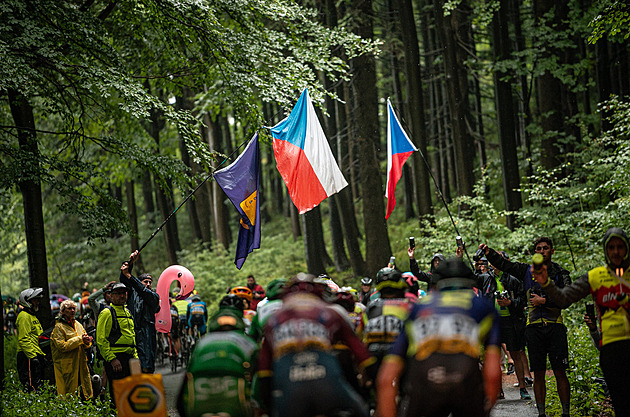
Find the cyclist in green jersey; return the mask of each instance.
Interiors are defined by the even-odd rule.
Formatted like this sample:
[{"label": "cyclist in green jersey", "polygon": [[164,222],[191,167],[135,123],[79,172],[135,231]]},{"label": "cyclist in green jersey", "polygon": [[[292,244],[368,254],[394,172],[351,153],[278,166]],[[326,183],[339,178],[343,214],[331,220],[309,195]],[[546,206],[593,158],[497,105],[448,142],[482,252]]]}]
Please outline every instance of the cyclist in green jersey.
[{"label": "cyclist in green jersey", "polygon": [[[199,417],[206,415],[228,415],[232,417],[252,417],[251,384],[252,365],[258,349],[257,344],[244,333],[245,327],[242,317],[242,301],[240,310],[234,302],[221,300],[220,311],[208,320],[208,334],[200,340],[193,352],[178,399],[177,405],[180,416]],[[235,295],[228,295],[223,298],[239,298]]]}]

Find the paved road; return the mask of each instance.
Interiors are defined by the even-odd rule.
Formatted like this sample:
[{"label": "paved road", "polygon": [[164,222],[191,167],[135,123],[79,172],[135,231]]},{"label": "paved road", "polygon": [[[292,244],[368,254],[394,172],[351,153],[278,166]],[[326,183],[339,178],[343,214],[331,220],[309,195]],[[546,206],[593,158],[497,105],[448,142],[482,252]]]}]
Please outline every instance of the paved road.
[{"label": "paved road", "polygon": [[[527,401],[521,400],[518,387],[513,386],[517,378],[513,375],[503,375],[503,388],[505,395],[505,399],[499,400],[491,412],[490,417],[532,417],[537,416],[537,411],[533,400]],[[172,373],[167,362],[165,366],[156,368],[156,373],[162,374],[166,397],[169,417],[179,417],[175,407],[177,395],[183,381],[184,373],[184,369],[178,368],[177,373]],[[533,399],[533,388],[528,388],[529,392]]]},{"label": "paved road", "polygon": [[162,375],[165,392],[166,396],[168,412],[169,417],[180,417],[176,410],[176,399],[183,381],[184,375],[184,368],[178,367],[177,372],[173,373],[170,368],[168,361],[166,361],[165,365],[161,367],[156,367],[156,372]]}]

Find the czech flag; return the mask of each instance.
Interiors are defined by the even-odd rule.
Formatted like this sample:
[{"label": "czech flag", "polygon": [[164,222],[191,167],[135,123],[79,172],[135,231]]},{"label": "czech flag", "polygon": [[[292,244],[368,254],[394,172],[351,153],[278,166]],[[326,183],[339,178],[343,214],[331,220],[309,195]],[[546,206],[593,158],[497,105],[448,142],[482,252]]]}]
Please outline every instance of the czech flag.
[{"label": "czech flag", "polygon": [[402,175],[402,167],[411,154],[417,150],[402,127],[392,107],[390,100],[387,100],[388,117],[387,140],[387,182],[385,195],[387,199],[387,203],[386,220],[393,211],[396,204],[395,193],[396,186]]},{"label": "czech flag", "polygon": [[273,139],[273,147],[278,169],[288,189],[291,198],[301,215],[315,207],[326,198],[344,188],[347,184],[335,160],[317,116],[306,88],[288,117],[270,129]]},{"label": "czech flag", "polygon": [[230,200],[241,216],[239,228],[239,233],[236,248],[235,265],[240,270],[250,252],[260,247],[261,236],[260,211],[258,195],[259,185],[259,164],[260,159],[258,133],[256,133],[243,152],[232,164],[214,173],[214,178]]}]

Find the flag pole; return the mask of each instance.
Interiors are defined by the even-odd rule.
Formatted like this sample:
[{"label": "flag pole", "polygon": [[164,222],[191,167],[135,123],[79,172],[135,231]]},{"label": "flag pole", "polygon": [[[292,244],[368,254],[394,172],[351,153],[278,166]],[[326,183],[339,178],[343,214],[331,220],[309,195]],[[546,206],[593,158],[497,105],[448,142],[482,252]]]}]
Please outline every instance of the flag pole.
[{"label": "flag pole", "polygon": [[211,173],[202,180],[200,184],[198,184],[192,192],[188,194],[184,200],[170,213],[162,223],[151,235],[143,244],[138,250],[138,255],[148,244],[162,229],[166,224],[176,213],[194,194],[194,193],[210,179],[218,169],[220,167],[228,160],[245,144],[249,142],[249,140],[242,142],[242,143],[216,167],[212,169]]}]

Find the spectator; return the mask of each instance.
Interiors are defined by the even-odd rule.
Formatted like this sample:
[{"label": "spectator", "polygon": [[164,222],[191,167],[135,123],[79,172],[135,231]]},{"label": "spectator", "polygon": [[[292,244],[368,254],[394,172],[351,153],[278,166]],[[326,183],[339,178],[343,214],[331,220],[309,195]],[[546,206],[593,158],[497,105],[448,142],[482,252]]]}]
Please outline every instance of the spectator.
[{"label": "spectator", "polygon": [[102,310],[98,318],[97,335],[97,345],[104,360],[104,366],[107,377],[110,382],[110,394],[113,408],[116,408],[113,387],[113,381],[130,375],[129,359],[138,357],[135,342],[135,329],[133,319],[130,312],[125,306],[127,299],[127,287],[121,283],[117,283],[112,286],[111,295],[112,305]]},{"label": "spectator", "polygon": [[428,273],[421,271],[414,256],[415,252],[415,247],[408,247],[408,254],[410,262],[410,271],[419,281],[426,282],[428,286],[428,290],[431,290],[433,286],[432,279],[432,274],[439,264],[445,260],[445,256],[440,253],[435,253],[432,257],[430,263],[430,272]]},{"label": "spectator", "polygon": [[[501,383],[499,333],[496,310],[488,300],[476,296],[472,290],[475,275],[460,259],[450,259],[441,262],[434,272],[435,291],[412,306],[410,313],[401,334],[384,360],[378,375],[377,383],[378,407],[377,412],[380,417],[443,416],[487,416],[497,397]],[[483,370],[478,366],[483,346],[484,350]],[[399,388],[401,397],[398,414],[396,404]]]},{"label": "spectator", "polygon": [[62,396],[70,393],[74,393],[81,389],[80,394],[83,399],[90,399],[93,395],[91,377],[87,362],[86,349],[92,345],[92,338],[87,333],[79,321],[75,320],[77,305],[73,300],[63,300],[60,306],[60,314],[56,319],[56,323],[51,335],[51,347],[55,378],[58,394]]},{"label": "spectator", "polygon": [[[181,417],[200,417],[208,415],[227,415],[235,417],[244,417],[253,416],[250,387],[253,369],[252,365],[259,347],[253,340],[244,334],[245,325],[242,320],[242,310],[228,305],[236,299],[242,304],[242,300],[234,295],[227,295],[223,298],[233,298],[226,304],[222,299],[220,310],[208,321],[209,333],[198,342],[192,354],[177,401],[177,407]],[[220,389],[206,389],[209,387],[223,387]],[[219,360],[210,360],[206,358],[222,358]]]},{"label": "spectator", "polygon": [[[532,400],[526,388],[527,384],[524,374],[522,355],[525,355],[525,318],[523,312],[526,302],[522,284],[517,278],[494,267],[494,271],[490,273],[484,273],[479,275],[482,279],[479,283],[480,295],[490,300],[495,306],[498,313],[501,332],[501,343],[505,345],[514,362],[514,368],[519,384],[521,400]],[[508,255],[504,252],[499,252],[502,257],[509,261]]]},{"label": "spectator", "polygon": [[[99,315],[102,310],[111,304],[111,290],[116,281],[111,281],[102,288],[92,293],[88,298],[88,304],[94,316],[94,320],[96,324],[96,322]],[[104,298],[100,301],[101,296]]]},{"label": "spectator", "polygon": [[132,265],[138,257],[138,251],[134,251],[130,256],[128,262],[124,262],[121,267],[120,282],[124,284],[129,290],[128,303],[128,308],[133,317],[136,336],[136,346],[138,355],[143,373],[153,373],[155,369],[155,356],[157,341],[157,334],[155,326],[155,315],[160,309],[160,299],[158,294],[151,288],[153,280],[151,274],[143,274],[137,278],[131,274]]},{"label": "spectator", "polygon": [[[524,263],[512,262],[504,258],[498,253],[483,243],[478,246],[485,254],[490,263],[503,272],[513,275],[523,283],[528,303],[527,323],[525,332],[531,369],[534,374],[534,393],[539,416],[545,416],[546,385],[545,378],[547,355],[556,379],[558,395],[562,406],[562,416],[568,416],[570,412],[570,384],[566,374],[568,367],[568,353],[567,330],[562,322],[561,307],[545,297],[541,287],[534,279],[530,264]],[[569,272],[551,260],[555,251],[552,240],[547,237],[540,237],[534,241],[534,251],[542,255],[544,264],[551,278],[558,287],[563,288],[571,283]]]},{"label": "spectator", "polygon": [[[630,274],[627,270],[630,266],[629,240],[624,230],[615,227],[608,229],[604,237],[603,244],[606,265],[593,269],[579,278],[573,283],[562,288],[547,277],[553,277],[553,270],[550,274],[546,265],[539,271],[532,271],[536,280],[543,288],[546,294],[561,307],[565,307],[591,294],[598,311],[601,334],[599,339],[600,353],[600,363],[612,400],[616,416],[630,416],[630,360],[627,355],[630,350],[630,304],[628,300],[630,293]],[[595,329],[592,325],[588,327],[593,335]]]},{"label": "spectator", "polygon": [[40,304],[43,299],[44,293],[42,288],[28,288],[20,293],[19,300],[23,310],[18,313],[16,321],[17,333],[17,368],[20,381],[25,387],[27,391],[32,391],[37,390],[40,386],[43,378],[46,361],[45,355],[38,343],[38,338],[43,332],[42,326],[35,314],[39,309]]},{"label": "spectator", "polygon": [[253,275],[249,274],[247,278],[247,288],[251,289],[252,294],[252,298],[250,308],[251,310],[255,311],[257,310],[257,306],[260,301],[265,298],[265,292],[262,286],[257,283]]}]

